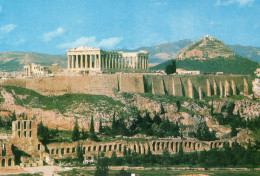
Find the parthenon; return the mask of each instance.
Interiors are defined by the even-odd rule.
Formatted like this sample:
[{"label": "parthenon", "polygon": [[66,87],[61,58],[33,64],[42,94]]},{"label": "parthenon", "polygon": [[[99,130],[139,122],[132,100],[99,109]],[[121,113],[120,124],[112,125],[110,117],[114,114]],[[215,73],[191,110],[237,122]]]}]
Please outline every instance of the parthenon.
[{"label": "parthenon", "polygon": [[107,51],[100,49],[89,47],[83,46],[67,50],[67,67],[68,71],[76,72],[79,71],[85,71],[104,72],[104,71],[113,69],[116,70],[123,70],[127,69],[140,70],[148,70],[148,66],[149,54],[148,52],[144,50],[140,50],[139,52],[131,52]]}]

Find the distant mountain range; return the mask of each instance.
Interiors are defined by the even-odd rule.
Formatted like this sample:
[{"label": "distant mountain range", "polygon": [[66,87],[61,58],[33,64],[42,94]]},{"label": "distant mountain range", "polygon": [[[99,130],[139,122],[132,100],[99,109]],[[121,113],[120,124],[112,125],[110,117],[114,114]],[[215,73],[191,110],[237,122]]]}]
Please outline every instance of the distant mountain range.
[{"label": "distant mountain range", "polygon": [[[18,71],[22,69],[23,65],[32,63],[33,62],[37,64],[48,65],[56,64],[60,64],[62,68],[66,68],[66,55],[51,55],[35,53],[25,52],[2,52],[0,55],[0,71]],[[142,47],[130,50],[126,49],[121,49],[120,51],[130,52],[133,51],[146,50],[150,53],[149,63],[162,63],[168,60],[175,58],[178,52],[188,46],[197,42],[187,39],[175,42],[159,44],[159,45],[148,47]],[[227,45],[227,47],[233,51],[237,55],[260,63],[260,47],[247,46],[235,45]]]},{"label": "distant mountain range", "polygon": [[32,62],[37,64],[46,65],[59,64],[63,67],[65,68],[66,66],[66,55],[51,55],[35,53],[23,52],[3,52],[1,53],[0,54],[0,71],[9,71],[7,72],[16,71],[21,71],[23,67],[23,65],[31,64]]},{"label": "distant mountain range", "polygon": [[[255,70],[259,67],[259,63],[240,56],[234,53],[231,48],[227,46],[221,41],[215,38],[209,36],[205,36],[198,41],[191,44],[187,46],[177,53],[175,57],[177,64],[177,68],[181,68],[187,70],[199,70],[203,72],[222,72],[230,74],[240,74],[253,75]],[[166,69],[164,68],[173,61],[170,60],[150,68],[156,70]]]}]

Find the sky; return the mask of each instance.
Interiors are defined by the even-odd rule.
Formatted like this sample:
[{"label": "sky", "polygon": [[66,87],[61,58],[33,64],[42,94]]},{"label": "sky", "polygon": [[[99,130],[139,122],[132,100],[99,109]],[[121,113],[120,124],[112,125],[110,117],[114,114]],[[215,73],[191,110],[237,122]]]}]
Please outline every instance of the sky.
[{"label": "sky", "polygon": [[65,54],[66,50],[83,45],[98,48],[109,50],[113,50],[125,48],[130,49],[146,46],[154,46],[162,43],[180,41],[178,40],[189,39],[196,41],[206,35],[212,36],[221,40],[226,44],[238,44],[246,46],[253,46],[260,47],[260,0],[0,0],[0,52],[12,51],[31,52],[35,52],[49,54]]}]

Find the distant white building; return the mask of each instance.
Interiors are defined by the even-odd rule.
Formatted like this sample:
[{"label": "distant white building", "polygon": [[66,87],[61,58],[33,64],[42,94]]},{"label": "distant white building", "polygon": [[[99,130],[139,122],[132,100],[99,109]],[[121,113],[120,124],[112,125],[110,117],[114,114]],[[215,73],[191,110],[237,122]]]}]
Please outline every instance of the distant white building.
[{"label": "distant white building", "polygon": [[180,75],[200,75],[200,71],[198,70],[188,70],[180,69],[176,69],[176,73]]},{"label": "distant white building", "polygon": [[257,77],[260,77],[260,68],[257,68],[255,72],[254,72]]},{"label": "distant white building", "polygon": [[31,63],[31,65],[25,65],[23,68],[24,77],[25,76],[43,76],[45,75],[45,71],[44,66],[42,66],[38,64]]}]

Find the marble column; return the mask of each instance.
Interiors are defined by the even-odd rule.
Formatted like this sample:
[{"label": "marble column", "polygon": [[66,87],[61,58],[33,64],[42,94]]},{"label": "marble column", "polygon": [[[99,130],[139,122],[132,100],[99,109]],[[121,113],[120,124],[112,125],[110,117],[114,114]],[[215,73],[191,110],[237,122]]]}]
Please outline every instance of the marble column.
[{"label": "marble column", "polygon": [[105,68],[107,68],[107,55],[106,54],[104,55],[105,59],[104,57],[105,61]]},{"label": "marble column", "polygon": [[80,68],[83,68],[83,55],[80,55]]},{"label": "marble column", "polygon": [[71,68],[70,67],[70,55],[68,55],[67,58],[67,69]]},{"label": "marble column", "polygon": [[102,64],[101,66],[102,62],[102,55],[101,54],[97,55],[99,56],[98,65],[100,70],[102,68]]},{"label": "marble column", "polygon": [[78,55],[76,55],[76,65],[75,63],[76,67],[74,68],[78,69],[79,65],[78,64]]},{"label": "marble column", "polygon": [[87,55],[85,55],[85,63],[84,67],[87,68]]},{"label": "marble column", "polygon": [[73,54],[72,57],[72,69],[74,69],[75,65],[74,59],[75,61],[74,56]]},{"label": "marble column", "polygon": [[119,67],[119,56],[117,54],[116,59],[117,63],[116,64],[117,70]]},{"label": "marble column", "polygon": [[113,69],[114,67],[114,59],[112,54],[111,56],[111,60],[112,64],[111,68]]}]

